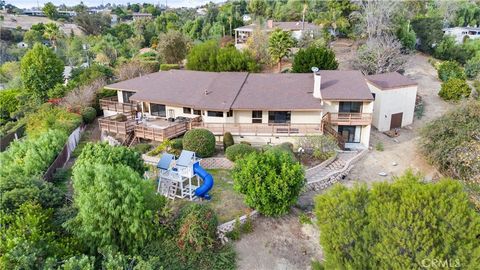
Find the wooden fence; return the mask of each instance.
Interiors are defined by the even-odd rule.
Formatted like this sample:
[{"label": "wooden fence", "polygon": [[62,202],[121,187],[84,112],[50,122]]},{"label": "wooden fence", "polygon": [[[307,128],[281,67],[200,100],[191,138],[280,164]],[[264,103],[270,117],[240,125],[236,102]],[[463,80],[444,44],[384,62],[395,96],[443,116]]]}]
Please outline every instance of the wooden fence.
[{"label": "wooden fence", "polygon": [[0,137],[0,152],[1,152],[5,151],[8,146],[9,146],[11,142],[22,137],[24,135],[25,129],[25,125],[22,125],[14,131],[9,133],[4,136]]}]

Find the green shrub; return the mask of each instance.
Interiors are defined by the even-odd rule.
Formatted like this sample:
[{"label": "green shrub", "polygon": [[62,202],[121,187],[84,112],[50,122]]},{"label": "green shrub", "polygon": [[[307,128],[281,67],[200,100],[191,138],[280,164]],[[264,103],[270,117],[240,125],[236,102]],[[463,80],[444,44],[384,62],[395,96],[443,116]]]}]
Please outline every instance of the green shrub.
[{"label": "green shrub", "polygon": [[180,69],[180,66],[177,64],[161,64],[160,66],[160,70],[163,71],[167,71],[173,69]]},{"label": "green shrub", "polygon": [[215,152],[215,138],[214,134],[210,131],[206,129],[193,129],[186,132],[183,138],[183,149],[195,152],[197,156],[202,157],[208,157],[212,156]]},{"label": "green shrub", "polygon": [[305,213],[301,213],[299,216],[299,222],[302,224],[312,224],[312,221],[310,217]]},{"label": "green shrub", "polygon": [[96,109],[92,107],[87,107],[83,109],[81,113],[84,123],[89,124],[93,122],[95,120],[97,113]]},{"label": "green shrub", "polygon": [[6,90],[0,90],[0,124],[2,119],[3,120],[5,121],[11,119],[11,114],[17,110],[19,103],[19,99],[18,101],[17,97],[20,93],[20,90],[14,89],[10,89]]},{"label": "green shrub", "polygon": [[305,49],[301,49],[295,54],[294,61],[292,67],[292,73],[306,73],[311,72],[311,67],[317,67],[321,70],[335,70],[338,66],[338,62],[336,61],[335,54],[331,49],[324,47],[320,47],[312,46]]},{"label": "green shrub", "polygon": [[168,139],[165,139],[162,143],[149,152],[148,151],[147,155],[152,156],[156,156],[164,152],[168,152],[170,150],[172,143],[173,142]]},{"label": "green shrub", "polygon": [[245,203],[250,207],[256,209],[261,213],[270,216],[278,216],[284,214],[289,211],[290,207],[295,204],[305,183],[304,170],[301,164],[293,160],[289,155],[283,152],[277,154],[266,151],[265,153],[253,153],[242,159],[237,160],[236,164],[233,170],[232,175],[234,182],[234,189],[239,192],[245,195]]},{"label": "green shrub", "polygon": [[183,138],[176,138],[172,140],[171,141],[171,148],[169,152],[170,153],[171,153],[178,156],[181,152],[183,149]]},{"label": "green shrub", "polygon": [[245,144],[237,144],[228,147],[225,152],[226,157],[231,161],[235,162],[237,160],[246,156],[251,153],[256,152],[256,149],[249,145]]},{"label": "green shrub", "polygon": [[384,146],[382,142],[378,142],[375,147],[376,150],[379,151],[384,151]]},{"label": "green shrub", "polygon": [[49,130],[53,129],[57,129],[69,134],[76,128],[80,125],[82,121],[82,117],[80,115],[66,111],[65,109],[46,103],[40,107],[37,111],[26,116],[27,125],[26,126],[26,132],[28,136],[33,137],[37,137]]},{"label": "green shrub", "polygon": [[234,144],[234,140],[232,134],[229,132],[225,132],[223,138],[223,148],[225,152],[226,150],[229,146],[235,145]]},{"label": "green shrub", "polygon": [[480,54],[477,55],[469,60],[468,60],[465,66],[465,72],[466,76],[470,79],[473,79],[477,77],[480,72]]},{"label": "green shrub", "polygon": [[311,154],[315,159],[321,160],[325,160],[333,156],[338,148],[337,142],[335,138],[331,136],[321,135],[310,135],[308,136],[300,137],[298,140],[298,144],[307,154]]},{"label": "green shrub", "polygon": [[249,145],[251,146],[252,144],[250,142],[246,141],[242,141],[239,143]]},{"label": "green shrub", "polygon": [[143,154],[149,151],[152,147],[150,144],[146,143],[139,143],[135,145],[132,148],[133,150],[138,152],[142,154]]},{"label": "green shrub", "polygon": [[456,101],[469,96],[471,92],[470,86],[467,83],[464,79],[462,79],[452,78],[447,81],[442,83],[441,88],[439,92],[439,96],[445,100],[451,100]]},{"label": "green shrub", "polygon": [[269,146],[265,147],[264,150],[265,153],[279,154],[286,153],[292,160],[296,160],[295,154],[293,152],[290,148],[285,146],[286,145],[279,144],[281,145]]},{"label": "green shrub", "polygon": [[218,224],[218,220],[216,214],[210,207],[205,204],[197,204],[189,204],[182,209],[178,222],[177,243],[178,247],[185,252],[184,256],[191,257],[197,257],[200,253],[213,248],[216,241],[216,232]]},{"label": "green shrub", "polygon": [[66,95],[67,89],[62,83],[57,83],[54,87],[48,90],[47,93],[48,98],[53,99],[57,98],[61,98]]},{"label": "green shrub", "polygon": [[471,58],[469,51],[459,44],[457,44],[455,38],[447,35],[443,39],[439,44],[435,47],[434,56],[439,59],[444,60],[456,61],[464,65],[470,56]]},{"label": "green shrub", "polygon": [[463,69],[458,62],[452,61],[446,61],[442,63],[441,63],[438,68],[438,76],[440,80],[444,82],[447,81],[452,78],[463,79],[467,78],[466,77]]}]

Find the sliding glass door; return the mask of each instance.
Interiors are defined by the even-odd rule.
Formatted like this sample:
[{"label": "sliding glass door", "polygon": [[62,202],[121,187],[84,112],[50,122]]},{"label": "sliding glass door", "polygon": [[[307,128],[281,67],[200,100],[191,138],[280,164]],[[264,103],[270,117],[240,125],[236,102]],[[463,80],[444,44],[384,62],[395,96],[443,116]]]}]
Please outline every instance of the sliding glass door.
[{"label": "sliding glass door", "polygon": [[161,104],[150,103],[150,109],[151,115],[155,116],[166,117],[166,109],[165,105]]}]

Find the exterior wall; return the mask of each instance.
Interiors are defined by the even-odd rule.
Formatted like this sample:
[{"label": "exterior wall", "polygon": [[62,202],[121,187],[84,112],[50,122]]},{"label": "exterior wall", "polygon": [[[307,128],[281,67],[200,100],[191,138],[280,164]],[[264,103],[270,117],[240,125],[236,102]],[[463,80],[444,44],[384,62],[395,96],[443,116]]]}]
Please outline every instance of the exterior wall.
[{"label": "exterior wall", "polygon": [[373,119],[372,124],[381,132],[390,130],[391,115],[397,113],[403,113],[402,123],[402,127],[413,123],[417,86],[413,86],[395,89],[386,90],[382,90],[369,83],[367,83],[372,93],[376,95],[373,107]]},{"label": "exterior wall", "polygon": [[[311,124],[316,123],[320,124],[322,119],[322,112],[320,111],[292,111],[291,114],[291,123],[294,124]],[[267,114],[267,121],[268,119],[268,112]]]},{"label": "exterior wall", "polygon": [[120,103],[124,103],[123,98],[123,94],[122,94],[123,92],[119,90],[117,92],[118,102]]}]

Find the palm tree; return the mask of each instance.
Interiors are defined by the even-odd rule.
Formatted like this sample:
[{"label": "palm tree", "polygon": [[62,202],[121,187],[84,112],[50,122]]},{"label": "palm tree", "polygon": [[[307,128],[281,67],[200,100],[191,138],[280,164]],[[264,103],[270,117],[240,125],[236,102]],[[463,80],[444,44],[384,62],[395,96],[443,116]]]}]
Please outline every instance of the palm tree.
[{"label": "palm tree", "polygon": [[57,40],[62,34],[58,26],[54,23],[49,23],[45,25],[44,38],[48,39],[51,43],[53,47],[55,52],[56,52],[57,48]]},{"label": "palm tree", "polygon": [[279,73],[281,70],[281,64],[282,58],[287,56],[291,51],[291,49],[294,45],[294,41],[290,33],[290,32],[279,30],[281,29],[276,29],[271,35],[269,39],[269,46],[268,50],[271,57],[273,61],[278,63]]}]

